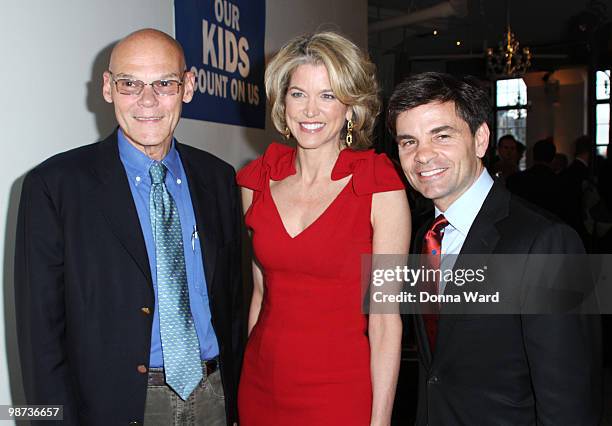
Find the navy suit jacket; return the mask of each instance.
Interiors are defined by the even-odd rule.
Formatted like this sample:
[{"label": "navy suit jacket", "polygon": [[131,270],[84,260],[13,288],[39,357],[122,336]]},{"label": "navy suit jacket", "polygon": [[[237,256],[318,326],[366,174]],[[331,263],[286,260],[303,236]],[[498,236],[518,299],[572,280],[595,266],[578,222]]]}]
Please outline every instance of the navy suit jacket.
[{"label": "navy suit jacket", "polygon": [[[420,364],[419,377],[419,398],[416,425],[421,426],[476,425],[552,425],[598,425],[601,413],[601,352],[600,319],[598,315],[541,314],[517,315],[485,314],[481,315],[445,314],[444,306],[440,317],[435,352],[430,350],[423,318],[418,314],[414,316]],[[578,235],[569,227],[542,211],[536,210],[506,190],[499,181],[491,189],[468,234],[454,267],[461,267],[466,255],[515,254],[577,254],[585,252]],[[420,245],[430,220],[416,235],[415,253],[420,253]],[[447,284],[445,294],[458,287]]]},{"label": "navy suit jacket", "polygon": [[[15,291],[19,345],[25,392],[28,404],[60,404],[64,406],[64,425],[114,425],[142,423],[147,389],[147,371],[150,349],[154,296],[145,244],[126,174],[118,153],[116,132],[104,141],[72,150],[52,157],[29,172],[24,181],[18,219],[15,264]],[[213,326],[220,345],[220,369],[225,392],[228,423],[237,420],[236,396],[244,339],[240,258],[240,206],[233,167],[204,151],[176,143],[187,176],[202,248]]]}]

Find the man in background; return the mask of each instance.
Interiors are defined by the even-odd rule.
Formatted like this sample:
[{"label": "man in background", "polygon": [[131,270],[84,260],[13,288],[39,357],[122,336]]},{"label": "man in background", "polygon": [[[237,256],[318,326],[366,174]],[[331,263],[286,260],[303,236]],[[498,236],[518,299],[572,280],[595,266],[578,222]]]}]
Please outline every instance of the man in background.
[{"label": "man in background", "polygon": [[506,186],[509,191],[519,196],[533,204],[561,218],[562,210],[563,194],[559,178],[552,169],[552,162],[555,157],[556,151],[556,147],[551,139],[544,139],[535,143],[533,147],[533,160],[534,164],[526,170],[517,173],[509,177],[506,182]]},{"label": "man in background", "polygon": [[592,176],[590,163],[593,152],[593,145],[589,136],[581,136],[575,140],[575,157],[573,162],[560,175],[560,177],[564,192],[563,213],[562,218],[572,227],[578,232],[586,246],[590,247],[590,235],[585,225],[585,220],[587,216],[585,209],[585,193],[588,186],[596,187],[592,181]]},{"label": "man in background", "polygon": [[492,173],[497,176],[506,179],[520,171],[519,164],[524,152],[524,145],[516,140],[512,134],[506,134],[499,138],[497,145],[497,153],[498,157],[492,166]]},{"label": "man in background", "polygon": [[237,421],[236,390],[241,360],[244,327],[240,304],[240,210],[232,167],[208,153],[176,142],[173,135],[180,118],[182,103],[192,100],[195,76],[187,70],[182,48],[173,38],[158,30],[146,29],[132,33],[114,46],[108,69],[103,75],[103,98],[113,104],[119,128],[103,141],[56,155],[30,171],[24,180],[17,231],[15,277],[19,344],[27,403],[63,405],[63,425],[178,424],[189,421],[205,425],[223,425]]}]

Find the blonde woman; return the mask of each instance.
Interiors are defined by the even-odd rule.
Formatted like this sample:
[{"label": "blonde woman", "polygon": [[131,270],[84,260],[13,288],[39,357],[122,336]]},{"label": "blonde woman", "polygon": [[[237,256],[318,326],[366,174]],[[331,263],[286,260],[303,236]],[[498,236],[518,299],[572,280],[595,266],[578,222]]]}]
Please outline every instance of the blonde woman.
[{"label": "blonde woman", "polygon": [[296,149],[280,144],[271,144],[263,156],[246,166],[238,175],[246,221],[252,237],[255,259],[253,263],[254,286],[249,318],[249,337],[239,391],[239,414],[241,426],[266,425],[318,426],[333,425],[389,425],[400,360],[401,322],[398,314],[364,315],[361,311],[361,255],[373,253],[408,253],[410,217],[403,184],[388,158],[369,149],[375,120],[380,108],[373,66],[352,42],[331,31],[295,38],[285,45],[269,64],[265,74],[266,91],[271,107],[272,121],[281,134],[296,141]]}]

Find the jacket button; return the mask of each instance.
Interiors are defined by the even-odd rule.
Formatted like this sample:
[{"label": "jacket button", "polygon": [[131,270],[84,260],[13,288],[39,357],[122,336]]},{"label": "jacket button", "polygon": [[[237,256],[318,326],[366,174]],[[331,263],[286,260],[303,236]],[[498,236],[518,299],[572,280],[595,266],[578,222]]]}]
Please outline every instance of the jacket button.
[{"label": "jacket button", "polygon": [[435,375],[432,375],[428,380],[428,384],[435,384],[439,383],[439,377]]},{"label": "jacket button", "polygon": [[142,307],[141,310],[144,314],[149,315],[151,312],[150,308],[146,307]]},{"label": "jacket button", "polygon": [[144,365],[138,365],[137,367],[137,371],[142,374],[148,373],[147,372],[148,370],[146,366]]}]

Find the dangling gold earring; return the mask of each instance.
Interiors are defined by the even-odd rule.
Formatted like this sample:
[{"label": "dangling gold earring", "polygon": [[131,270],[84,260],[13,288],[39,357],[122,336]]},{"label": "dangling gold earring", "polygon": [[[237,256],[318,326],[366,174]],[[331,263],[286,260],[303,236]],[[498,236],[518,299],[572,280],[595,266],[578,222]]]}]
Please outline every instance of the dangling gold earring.
[{"label": "dangling gold earring", "polygon": [[345,140],[348,147],[350,147],[353,141],[353,137],[352,133],[354,125],[352,119],[349,119],[347,123],[347,131]]},{"label": "dangling gold earring", "polygon": [[283,137],[287,140],[289,140],[291,136],[291,132],[289,128],[286,126],[283,133],[282,132]]}]

